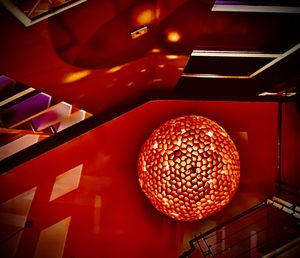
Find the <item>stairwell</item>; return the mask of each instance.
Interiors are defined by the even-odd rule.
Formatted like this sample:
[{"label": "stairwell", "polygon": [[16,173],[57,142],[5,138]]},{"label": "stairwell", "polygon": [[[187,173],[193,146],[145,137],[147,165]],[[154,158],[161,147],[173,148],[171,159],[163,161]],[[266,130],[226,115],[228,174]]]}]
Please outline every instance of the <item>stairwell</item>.
[{"label": "stairwell", "polygon": [[78,108],[64,101],[59,101],[55,100],[48,94],[27,86],[4,75],[0,75],[0,161],[33,145],[66,129],[92,116],[89,112]]},{"label": "stairwell", "polygon": [[190,249],[186,251],[180,256],[181,258],[210,257],[262,257],[266,258],[275,257],[285,257],[294,258],[299,257],[300,247],[300,206],[291,202],[274,195],[264,201],[207,231],[199,234],[189,241]]}]

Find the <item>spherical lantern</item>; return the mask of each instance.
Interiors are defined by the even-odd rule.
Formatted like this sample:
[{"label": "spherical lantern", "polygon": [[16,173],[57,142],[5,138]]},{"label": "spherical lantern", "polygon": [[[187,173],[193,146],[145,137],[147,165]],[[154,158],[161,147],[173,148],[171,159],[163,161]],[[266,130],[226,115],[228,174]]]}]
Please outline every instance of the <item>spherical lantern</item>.
[{"label": "spherical lantern", "polygon": [[154,131],[144,144],[139,155],[138,162],[138,176],[140,185],[143,191],[155,208],[161,212],[177,220],[192,221],[207,217],[221,210],[225,205],[229,203],[237,189],[240,176],[240,169],[239,156],[236,148],[230,137],[223,128],[213,121],[201,116],[192,115],[169,120]]}]

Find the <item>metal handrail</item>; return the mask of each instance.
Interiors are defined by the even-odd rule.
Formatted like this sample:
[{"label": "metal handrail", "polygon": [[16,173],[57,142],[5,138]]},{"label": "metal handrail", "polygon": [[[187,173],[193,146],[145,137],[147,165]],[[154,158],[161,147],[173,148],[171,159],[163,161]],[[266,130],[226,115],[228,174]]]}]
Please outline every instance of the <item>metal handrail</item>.
[{"label": "metal handrail", "polygon": [[220,229],[237,220],[238,220],[247,215],[262,207],[266,206],[267,202],[266,200],[252,207],[233,217],[227,220],[204,233],[202,233],[198,236],[195,237],[189,241],[190,249],[182,253],[179,257],[180,258],[186,258],[190,256],[195,249],[195,243],[201,239]]}]

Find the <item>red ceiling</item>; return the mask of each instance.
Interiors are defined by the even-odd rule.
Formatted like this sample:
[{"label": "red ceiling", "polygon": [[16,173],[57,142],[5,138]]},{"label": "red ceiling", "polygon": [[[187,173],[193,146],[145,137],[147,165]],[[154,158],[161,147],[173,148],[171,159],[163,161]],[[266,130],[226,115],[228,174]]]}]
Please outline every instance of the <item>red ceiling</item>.
[{"label": "red ceiling", "polygon": [[[55,99],[67,101],[92,113],[99,113],[118,104],[147,95],[149,91],[168,92],[174,88],[188,60],[190,53],[194,48],[220,50],[285,51],[298,39],[295,15],[281,15],[261,13],[226,13],[210,11],[214,1],[204,0],[177,0],[137,1],[133,0],[107,1],[90,0],[75,7],[29,27],[25,27],[5,9],[1,7],[0,26],[1,33],[0,52],[1,60],[0,69],[2,73],[28,85],[51,94]],[[131,31],[144,25],[148,25],[148,33],[136,39],[132,39],[130,35]],[[73,82],[65,82],[70,75],[78,72],[84,72],[86,76]],[[176,43],[167,39],[170,32],[178,33],[180,37]]]}]

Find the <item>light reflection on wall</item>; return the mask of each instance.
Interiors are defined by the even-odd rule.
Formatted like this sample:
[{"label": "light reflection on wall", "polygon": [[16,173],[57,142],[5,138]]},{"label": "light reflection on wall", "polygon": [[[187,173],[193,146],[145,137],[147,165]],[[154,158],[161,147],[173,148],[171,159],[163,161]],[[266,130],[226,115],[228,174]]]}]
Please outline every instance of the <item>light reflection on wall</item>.
[{"label": "light reflection on wall", "polygon": [[39,237],[35,253],[34,258],[59,258],[63,257],[64,249],[67,236],[71,219],[71,217],[68,217],[52,225],[41,231]]},{"label": "light reflection on wall", "polygon": [[82,70],[84,71],[73,72],[66,75],[65,76],[63,79],[63,83],[67,84],[70,83],[75,82],[86,77],[91,74],[91,70]]},{"label": "light reflection on wall", "polygon": [[117,66],[113,67],[106,71],[106,73],[111,74],[109,73],[114,73],[122,69],[123,65],[119,65],[121,66]]},{"label": "light reflection on wall", "polygon": [[81,164],[57,176],[55,182],[53,186],[52,192],[50,197],[50,201],[52,201],[74,190],[78,188],[80,180],[81,174],[83,168],[83,164]]},{"label": "light reflection on wall", "polygon": [[156,12],[154,6],[153,6],[149,4],[144,4],[146,5],[142,5],[135,8],[132,14],[132,16],[133,24],[136,26],[141,26],[150,24],[156,17]]}]

